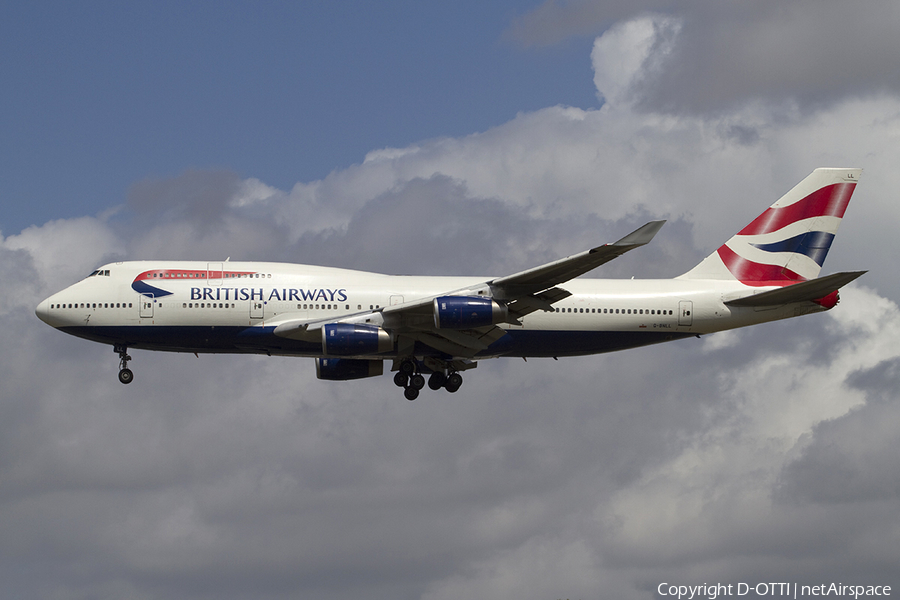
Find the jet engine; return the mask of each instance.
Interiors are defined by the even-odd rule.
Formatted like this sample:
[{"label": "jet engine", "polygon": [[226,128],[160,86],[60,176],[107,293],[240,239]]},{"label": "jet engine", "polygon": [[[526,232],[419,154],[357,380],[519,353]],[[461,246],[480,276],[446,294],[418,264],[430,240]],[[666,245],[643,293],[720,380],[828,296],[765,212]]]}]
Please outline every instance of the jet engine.
[{"label": "jet engine", "polygon": [[487,297],[453,296],[436,297],[433,303],[435,326],[440,329],[468,329],[488,326],[506,321],[508,314],[507,307]]},{"label": "jet engine", "polygon": [[316,358],[316,374],[318,379],[336,381],[352,380],[383,375],[383,360],[378,360],[335,358]]},{"label": "jet engine", "polygon": [[334,356],[346,356],[374,354],[393,350],[393,341],[387,331],[375,326],[344,323],[326,324],[322,329],[322,345],[324,354]]}]

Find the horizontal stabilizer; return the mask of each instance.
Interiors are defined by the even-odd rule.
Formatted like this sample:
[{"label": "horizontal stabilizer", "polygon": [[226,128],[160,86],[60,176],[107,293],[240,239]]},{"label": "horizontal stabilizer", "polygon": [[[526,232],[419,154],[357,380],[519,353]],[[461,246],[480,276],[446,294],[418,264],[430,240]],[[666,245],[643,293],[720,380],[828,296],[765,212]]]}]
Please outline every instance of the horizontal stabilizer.
[{"label": "horizontal stabilizer", "polygon": [[838,273],[815,279],[786,286],[782,288],[739,298],[725,301],[725,305],[743,307],[774,306],[798,302],[818,300],[832,293],[866,273],[867,271]]}]

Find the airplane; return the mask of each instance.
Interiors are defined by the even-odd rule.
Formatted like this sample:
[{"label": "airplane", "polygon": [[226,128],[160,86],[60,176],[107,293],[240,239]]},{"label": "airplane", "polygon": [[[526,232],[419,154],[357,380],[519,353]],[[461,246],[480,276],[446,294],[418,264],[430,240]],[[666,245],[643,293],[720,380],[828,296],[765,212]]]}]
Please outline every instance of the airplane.
[{"label": "airplane", "polygon": [[281,263],[217,261],[120,261],[99,267],[86,278],[40,302],[35,313],[45,323],[75,336],[112,346],[119,359],[119,381],[132,383],[129,348],[192,353],[245,353],[314,358],[319,380],[351,380],[384,375],[384,362],[390,360],[395,383],[412,401],[427,384],[430,389],[456,392],[462,384],[461,372],[477,367],[477,360],[501,357],[564,357],[612,352],[830,310],[839,302],[838,290],[866,272],[857,270],[818,277],[862,169],[818,168],[691,270],[673,279],[652,280],[577,279],[582,275],[652,240],[665,221],[651,221],[617,241],[511,275],[491,277],[396,276],[328,267]]}]

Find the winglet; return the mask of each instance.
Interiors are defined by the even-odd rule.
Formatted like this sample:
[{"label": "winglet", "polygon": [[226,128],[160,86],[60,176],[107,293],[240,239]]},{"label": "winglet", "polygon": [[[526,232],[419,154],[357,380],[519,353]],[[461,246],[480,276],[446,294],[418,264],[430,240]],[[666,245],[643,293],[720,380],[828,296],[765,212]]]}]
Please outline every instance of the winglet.
[{"label": "winglet", "polygon": [[636,230],[610,245],[614,246],[639,246],[648,244],[655,236],[666,222],[665,220],[650,221]]}]

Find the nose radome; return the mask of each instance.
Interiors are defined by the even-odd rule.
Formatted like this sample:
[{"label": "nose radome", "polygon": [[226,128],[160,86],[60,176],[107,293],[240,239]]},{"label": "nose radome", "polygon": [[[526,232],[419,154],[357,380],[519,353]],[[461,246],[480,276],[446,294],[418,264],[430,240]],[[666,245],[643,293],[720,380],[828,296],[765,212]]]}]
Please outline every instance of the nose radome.
[{"label": "nose radome", "polygon": [[39,303],[35,310],[35,313],[38,318],[44,322],[49,324],[49,299],[46,299]]}]

